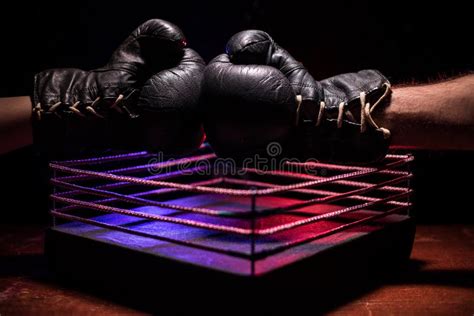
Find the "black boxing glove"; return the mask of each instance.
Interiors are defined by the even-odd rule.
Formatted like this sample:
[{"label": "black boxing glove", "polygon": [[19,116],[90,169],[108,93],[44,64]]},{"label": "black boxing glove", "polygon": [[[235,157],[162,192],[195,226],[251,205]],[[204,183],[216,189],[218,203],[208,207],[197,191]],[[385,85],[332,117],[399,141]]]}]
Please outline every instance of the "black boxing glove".
[{"label": "black boxing glove", "polygon": [[[138,150],[143,149],[181,151],[196,148],[202,137],[202,129],[194,114],[201,91],[201,80],[205,62],[193,51],[186,48],[186,40],[181,30],[173,24],[163,20],[155,19],[146,22],[138,27],[118,48],[104,67],[89,71],[77,69],[54,69],[41,72],[35,76],[33,96],[33,120],[35,143],[40,145],[40,149],[51,157],[58,158],[93,154],[111,149]],[[187,118],[194,116],[193,124],[185,125],[180,121],[183,116]],[[185,133],[190,133],[194,142],[187,139],[181,144]],[[170,146],[171,140],[176,146]],[[167,98],[175,98],[172,102]]]},{"label": "black boxing glove", "polygon": [[[177,65],[158,72],[145,82],[141,90],[136,110],[141,114],[137,124],[142,124],[147,127],[146,132],[141,136],[142,142],[146,143],[148,150],[156,151],[160,150],[166,153],[187,153],[199,147],[204,139],[204,132],[198,106],[201,95],[205,63],[198,53],[189,48],[184,48]],[[138,131],[143,130],[137,127]]]},{"label": "black boxing glove", "polygon": [[283,147],[282,156],[287,158],[312,159],[344,163],[364,163],[376,161],[384,157],[390,143],[390,132],[383,128],[379,128],[372,118],[371,113],[378,105],[386,100],[390,90],[390,85],[387,79],[377,71],[367,70],[356,73],[339,75],[319,82],[313,79],[305,68],[272,40],[268,33],[252,30],[238,33],[231,38],[227,45],[227,54],[218,56],[206,66],[204,93],[206,97],[205,110],[205,129],[211,144],[219,155],[239,159],[265,154],[266,145],[276,141]]},{"label": "black boxing glove", "polygon": [[318,107],[305,108],[305,112],[301,114],[298,131],[301,146],[298,147],[300,151],[298,155],[303,158],[315,158],[319,160],[346,163],[366,163],[378,161],[385,157],[390,145],[391,134],[389,130],[378,126],[372,117],[373,112],[377,106],[383,106],[388,102],[391,90],[389,81],[378,70],[364,70],[356,73],[341,74],[321,81],[323,89],[323,97]]},{"label": "black boxing glove", "polygon": [[294,151],[292,147],[299,106],[303,103],[319,104],[322,86],[314,80],[301,63],[297,62],[288,52],[277,45],[266,32],[255,30],[248,30],[236,34],[227,42],[226,53],[218,56],[211,61],[205,69],[204,82],[204,124],[209,143],[219,156],[232,158],[238,161],[258,155],[267,157],[267,145],[274,143],[280,144],[281,151],[269,154],[273,156],[279,154],[287,156]]}]

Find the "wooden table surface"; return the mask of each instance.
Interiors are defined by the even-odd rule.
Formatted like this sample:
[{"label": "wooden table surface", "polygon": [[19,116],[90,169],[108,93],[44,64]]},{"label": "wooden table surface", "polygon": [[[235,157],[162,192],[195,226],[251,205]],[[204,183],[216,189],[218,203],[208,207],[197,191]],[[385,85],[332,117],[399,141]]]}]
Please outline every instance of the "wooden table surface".
[{"label": "wooden table surface", "polygon": [[[388,315],[424,314],[435,315],[474,315],[474,225],[419,225],[410,262],[392,277],[386,277],[382,280],[377,280],[370,289],[327,311],[330,315]],[[132,314],[147,314],[142,311],[57,284],[48,277],[45,259],[43,255],[43,237],[44,227],[29,225],[0,225],[0,315],[26,315],[99,314],[103,315]]]}]

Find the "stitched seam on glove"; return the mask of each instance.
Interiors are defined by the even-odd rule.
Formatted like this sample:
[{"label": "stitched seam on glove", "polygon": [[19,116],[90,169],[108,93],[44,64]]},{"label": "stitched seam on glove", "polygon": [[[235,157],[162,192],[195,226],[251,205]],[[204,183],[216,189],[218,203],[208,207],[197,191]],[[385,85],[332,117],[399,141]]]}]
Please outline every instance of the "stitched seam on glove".
[{"label": "stitched seam on glove", "polygon": [[290,85],[293,85],[303,87],[313,88],[318,89],[318,87],[317,86],[301,83],[290,83]]},{"label": "stitched seam on glove", "polygon": [[264,39],[266,40],[253,42],[247,44],[240,49],[241,52],[243,52],[249,48],[250,47],[256,44],[262,44],[260,43],[270,42],[270,43],[272,42],[268,39]]}]

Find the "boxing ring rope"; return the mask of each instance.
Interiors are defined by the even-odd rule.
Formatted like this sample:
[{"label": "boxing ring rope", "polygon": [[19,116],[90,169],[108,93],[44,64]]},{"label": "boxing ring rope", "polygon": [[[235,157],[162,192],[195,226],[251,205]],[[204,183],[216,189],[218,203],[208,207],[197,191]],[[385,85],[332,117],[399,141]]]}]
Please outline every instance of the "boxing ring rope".
[{"label": "boxing ring rope", "polygon": [[[335,174],[324,177],[304,171],[294,172],[283,170],[260,170],[253,168],[241,168],[245,178],[234,176],[208,173],[214,166],[216,156],[212,153],[200,153],[195,156],[142,164],[138,160],[156,157],[146,152],[135,153],[50,163],[50,168],[55,174],[51,181],[55,191],[51,196],[54,205],[50,213],[55,218],[81,223],[168,242],[243,258],[259,259],[311,241],[359,226],[375,223],[382,218],[394,214],[407,213],[411,205],[409,198],[412,192],[408,186],[412,173],[399,168],[407,168],[413,157],[408,155],[389,155],[380,165],[367,167],[340,165],[316,162],[306,163],[288,162],[286,166],[313,169],[318,168],[329,170]],[[221,234],[232,234],[250,238],[251,248],[250,253],[228,249],[224,249],[191,241],[168,237],[155,232],[146,232],[116,224],[106,223],[74,212],[88,210],[105,214],[115,214],[211,231]],[[316,231],[305,237],[287,241],[270,249],[257,250],[255,243],[260,237],[277,236],[285,232],[306,227],[321,221],[336,220],[352,213],[363,214],[363,217],[320,231]],[[165,198],[169,194],[188,196],[213,196],[219,199],[229,199],[230,203],[247,199],[247,210],[228,210],[221,206],[187,206]],[[264,206],[257,210],[260,199],[274,198],[293,194],[310,198],[291,200],[290,205]],[[271,223],[270,227],[261,227],[261,221],[276,216],[306,216],[281,223]],[[145,213],[135,206],[148,206],[175,211],[165,215]],[[335,208],[320,214],[307,213],[306,208],[318,209],[319,205],[330,205]],[[120,163],[119,168],[104,168],[100,171],[92,170],[94,166],[103,166]],[[126,188],[139,189],[138,192],[115,192]],[[186,214],[196,214],[205,218],[184,218]],[[142,174],[151,170],[164,173],[149,175]],[[284,185],[273,178],[292,182]],[[206,217],[216,218],[215,222],[209,222]],[[191,177],[186,183],[178,182]],[[224,218],[240,222],[227,222]],[[162,196],[164,200],[151,199]],[[56,208],[56,203],[63,205]],[[122,203],[120,207],[115,203]]]},{"label": "boxing ring rope", "polygon": [[[186,191],[201,193],[213,193],[240,196],[266,195],[286,191],[293,190],[340,180],[349,179],[372,174],[383,169],[370,168],[366,168],[340,175],[331,176],[326,178],[303,182],[298,184],[293,184],[270,189],[254,190],[243,190],[219,188],[212,188],[163,181],[149,180],[133,177],[113,174],[109,172],[99,172],[68,167],[55,163],[51,163],[50,168],[55,171],[59,171],[79,175],[89,176],[93,178],[115,181],[128,182],[140,185],[151,186],[160,186],[178,189]],[[401,160],[385,164],[384,169],[393,168],[401,165],[406,162]],[[145,169],[145,166],[133,167],[113,170],[117,172],[129,171],[133,169],[133,171],[141,170]],[[72,180],[70,178],[66,180]]]},{"label": "boxing ring rope", "polygon": [[[125,195],[109,191],[86,187],[64,182],[59,180],[52,179],[51,183],[56,186],[69,189],[76,190],[71,192],[91,193],[98,196],[111,198],[110,201],[119,200],[134,203],[140,205],[148,205],[166,208],[215,216],[232,216],[234,213],[211,210],[206,208],[189,207],[157,202],[152,200],[140,198],[133,194]],[[269,213],[273,213],[286,211],[320,203],[324,203],[331,202],[348,197],[368,192],[374,189],[387,186],[389,184],[397,183],[409,179],[412,175],[407,175],[377,184],[343,193],[337,193],[327,194],[322,198],[318,198],[295,204],[285,208],[280,207],[271,209],[266,209],[257,213],[258,217]],[[72,201],[81,202],[73,199],[66,200],[62,194],[52,194],[51,199],[58,201],[68,201],[73,205],[81,206],[81,204],[72,203]],[[223,179],[217,179],[220,181],[209,181],[200,183],[200,185],[220,183]],[[251,181],[226,181],[230,182],[241,183],[248,185],[256,183]],[[388,201],[387,204],[392,204],[401,205],[400,202],[392,201]],[[375,198],[366,198],[366,200],[373,202],[380,200]],[[238,213],[233,215],[239,216]]]}]

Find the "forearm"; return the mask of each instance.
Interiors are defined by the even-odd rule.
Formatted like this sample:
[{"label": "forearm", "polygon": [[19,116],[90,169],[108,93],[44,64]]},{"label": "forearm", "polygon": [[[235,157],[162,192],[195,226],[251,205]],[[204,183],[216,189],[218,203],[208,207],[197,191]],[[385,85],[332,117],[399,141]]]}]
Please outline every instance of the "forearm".
[{"label": "forearm", "polygon": [[393,147],[408,147],[424,149],[463,149],[474,150],[474,75],[469,75],[459,78],[435,84],[406,87],[394,87],[390,104],[384,110],[374,114],[379,125],[388,128],[392,133],[393,139],[392,143]]},{"label": "forearm", "polygon": [[0,154],[5,153],[32,144],[32,139],[31,116],[32,110],[31,102],[29,97],[23,96],[25,97],[18,97],[0,98]]}]

